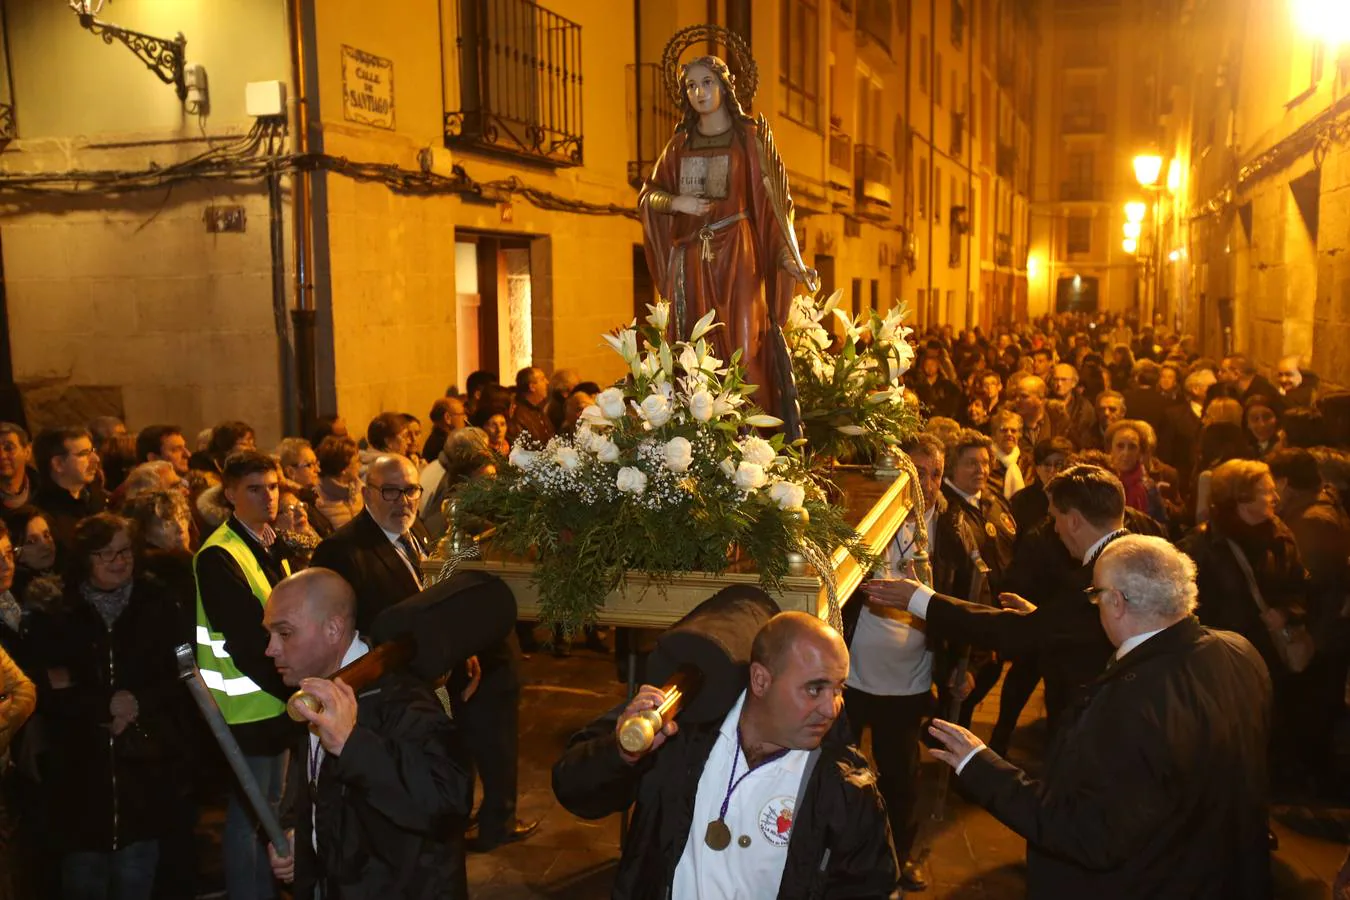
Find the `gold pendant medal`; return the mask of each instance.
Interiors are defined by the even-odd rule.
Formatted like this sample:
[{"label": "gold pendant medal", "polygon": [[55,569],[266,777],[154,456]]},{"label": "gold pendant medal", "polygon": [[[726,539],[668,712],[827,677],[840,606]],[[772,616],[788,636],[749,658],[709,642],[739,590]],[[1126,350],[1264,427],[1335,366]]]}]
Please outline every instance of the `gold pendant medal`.
[{"label": "gold pendant medal", "polygon": [[708,824],[705,834],[705,844],[716,852],[724,850],[731,844],[731,831],[722,819],[717,819]]}]

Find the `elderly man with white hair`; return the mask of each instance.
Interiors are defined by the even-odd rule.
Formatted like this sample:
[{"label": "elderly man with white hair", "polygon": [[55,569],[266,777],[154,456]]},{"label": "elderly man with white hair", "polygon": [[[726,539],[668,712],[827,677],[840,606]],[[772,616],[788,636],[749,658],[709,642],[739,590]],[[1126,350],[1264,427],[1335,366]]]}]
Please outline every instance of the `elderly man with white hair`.
[{"label": "elderly man with white hair", "polygon": [[[965,793],[1028,841],[1028,897],[1033,898],[1209,898],[1265,900],[1272,892],[1268,837],[1266,756],[1272,686],[1264,662],[1250,643],[1236,634],[1202,627],[1192,614],[1196,606],[1195,566],[1186,556],[1162,538],[1130,535],[1112,540],[1097,559],[1088,593],[1098,607],[1102,628],[1116,650],[1103,673],[1090,684],[1049,750],[1043,777],[1035,780],[985,747],[978,737],[954,724],[935,720],[930,728],[937,758],[955,768]],[[907,606],[908,583],[895,582],[895,606]]]}]

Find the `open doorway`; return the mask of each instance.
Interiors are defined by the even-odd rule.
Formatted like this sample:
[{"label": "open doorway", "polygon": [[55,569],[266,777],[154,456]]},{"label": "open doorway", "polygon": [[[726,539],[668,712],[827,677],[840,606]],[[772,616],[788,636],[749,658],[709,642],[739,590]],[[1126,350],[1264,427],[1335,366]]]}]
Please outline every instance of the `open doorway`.
[{"label": "open doorway", "polygon": [[471,371],[482,370],[497,372],[502,383],[511,383],[517,370],[534,364],[549,370],[553,367],[551,289],[551,242],[546,238],[528,235],[456,229],[456,288],[457,380],[462,387]]}]

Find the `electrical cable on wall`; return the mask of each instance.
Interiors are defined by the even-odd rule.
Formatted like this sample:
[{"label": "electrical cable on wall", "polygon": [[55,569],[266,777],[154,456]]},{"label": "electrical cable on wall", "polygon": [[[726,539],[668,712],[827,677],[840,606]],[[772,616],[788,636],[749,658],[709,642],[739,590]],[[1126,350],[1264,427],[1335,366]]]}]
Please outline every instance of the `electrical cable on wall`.
[{"label": "electrical cable on wall", "polygon": [[612,203],[595,203],[569,198],[525,183],[516,176],[481,183],[472,178],[462,166],[456,165],[451,176],[405,168],[394,164],[359,162],[327,154],[273,154],[271,145],[281,134],[285,123],[258,120],[245,136],[215,145],[190,159],[164,166],[155,165],[139,170],[77,170],[55,173],[0,173],[0,204],[7,193],[34,196],[65,196],[116,195],[164,188],[181,182],[201,180],[261,180],[272,176],[302,171],[326,171],[366,183],[379,183],[399,194],[414,196],[469,196],[492,202],[516,196],[541,209],[579,214],[619,216],[637,220],[636,208]]}]

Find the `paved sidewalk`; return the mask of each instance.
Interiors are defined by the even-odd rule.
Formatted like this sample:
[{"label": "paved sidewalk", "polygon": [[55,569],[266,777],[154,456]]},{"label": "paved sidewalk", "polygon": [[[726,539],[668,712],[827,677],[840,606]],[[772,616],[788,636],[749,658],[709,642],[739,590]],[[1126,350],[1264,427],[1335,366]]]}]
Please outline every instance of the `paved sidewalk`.
[{"label": "paved sidewalk", "polygon": [[[522,817],[543,819],[539,831],[527,841],[468,857],[470,895],[477,900],[526,900],[530,898],[608,898],[618,853],[619,817],[592,823],[576,819],[557,804],[550,789],[550,770],[570,734],[599,713],[621,701],[625,692],[612,659],[578,649],[571,658],[559,659],[544,651],[525,662],[521,713],[520,810]],[[946,822],[929,825],[931,887],[921,896],[938,900],[974,898],[1021,898],[1025,892],[1024,843],[982,810],[967,805],[953,794]],[[1344,852],[1343,839],[1350,834],[1350,810],[1321,811],[1302,808],[1277,808],[1274,827],[1281,840],[1275,866],[1279,900],[1324,900]],[[1040,731],[1035,724],[1020,729],[1011,752],[1014,759],[1035,750]],[[997,689],[981,706],[975,717],[976,730],[987,736],[997,710]],[[924,763],[924,777],[930,792],[940,765],[930,759]],[[1029,723],[1041,712],[1039,692],[1021,719]]]}]

